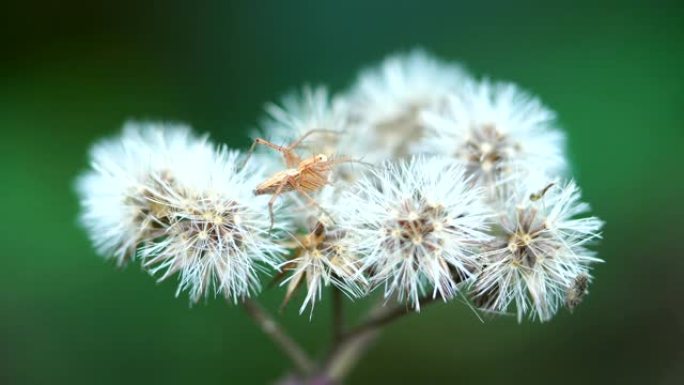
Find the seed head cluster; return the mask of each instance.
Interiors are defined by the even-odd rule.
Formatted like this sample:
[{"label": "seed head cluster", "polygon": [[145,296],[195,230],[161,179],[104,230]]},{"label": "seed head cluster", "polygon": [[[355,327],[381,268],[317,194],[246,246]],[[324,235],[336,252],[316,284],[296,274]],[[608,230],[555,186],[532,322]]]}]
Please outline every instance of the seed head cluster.
[{"label": "seed head cluster", "polygon": [[98,253],[122,266],[135,261],[159,280],[178,278],[178,293],[187,292],[192,302],[219,295],[236,303],[259,292],[265,281],[284,286],[284,305],[301,295],[300,312],[314,309],[326,290],[336,290],[354,300],[380,291],[385,301],[396,301],[418,311],[423,300],[463,298],[484,312],[548,321],[564,306],[573,312],[588,293],[593,263],[602,262],[591,248],[601,236],[602,221],[589,215],[589,206],[581,200],[579,187],[569,178],[563,131],[559,129],[555,113],[534,96],[510,83],[475,78],[457,64],[440,61],[421,50],[390,56],[376,66],[364,69],[349,89],[335,94],[322,86],[307,86],[275,103],[269,103],[256,135],[262,138],[255,153],[227,149],[193,133],[185,125],[145,122],[127,122],[119,136],[95,143],[90,154],[91,167],[78,178],[77,189],[81,202],[81,219]]}]

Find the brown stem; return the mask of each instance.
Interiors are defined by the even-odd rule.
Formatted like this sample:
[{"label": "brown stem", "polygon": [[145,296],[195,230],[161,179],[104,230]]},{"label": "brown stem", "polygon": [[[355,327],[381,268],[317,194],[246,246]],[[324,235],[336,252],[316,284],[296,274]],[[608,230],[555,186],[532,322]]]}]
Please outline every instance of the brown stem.
[{"label": "brown stem", "polygon": [[[324,366],[326,376],[336,382],[341,383],[345,377],[352,369],[362,355],[369,347],[379,334],[379,329],[364,329],[359,333],[355,333],[353,336],[348,333],[341,337],[341,339],[334,343]],[[370,310],[368,318],[372,319],[384,313],[389,308],[380,305]]]},{"label": "brown stem", "polygon": [[380,334],[380,329],[368,330],[362,334],[355,336],[353,339],[345,340],[339,344],[330,357],[325,367],[325,376],[336,383],[341,383],[347,375],[361,358]]},{"label": "brown stem", "polygon": [[[383,311],[375,313],[376,314],[370,316],[367,321],[347,332],[344,336],[345,339],[351,339],[368,331],[379,328],[396,320],[408,314],[411,314],[415,311],[406,305],[398,305],[394,307],[390,307],[382,306]],[[420,307],[422,307],[432,303],[441,298],[438,296],[427,296],[420,298],[419,303]]]},{"label": "brown stem", "polygon": [[258,303],[250,299],[246,299],[243,303],[243,308],[250,317],[275,344],[279,346],[284,353],[288,356],[295,366],[297,370],[304,374],[309,374],[314,370],[315,366],[306,353],[283,329],[274,319],[271,315],[266,312]]},{"label": "brown stem", "polygon": [[[389,307],[381,304],[370,311],[366,321],[343,335],[341,339],[338,343],[334,345],[324,367],[327,377],[340,383],[345,377],[349,373],[378,336],[382,327],[400,318],[405,315],[413,313],[411,309],[404,305],[398,305],[394,307]],[[419,303],[421,307],[434,302],[441,297],[426,296],[420,299]]]}]

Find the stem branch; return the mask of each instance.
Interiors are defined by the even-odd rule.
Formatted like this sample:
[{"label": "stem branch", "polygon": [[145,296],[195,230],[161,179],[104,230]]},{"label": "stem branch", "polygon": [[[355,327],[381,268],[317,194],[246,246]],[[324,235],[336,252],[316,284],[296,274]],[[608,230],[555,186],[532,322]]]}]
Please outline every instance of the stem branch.
[{"label": "stem branch", "polygon": [[250,317],[275,344],[279,346],[284,353],[288,356],[298,370],[305,374],[311,373],[314,369],[314,365],[306,353],[283,329],[274,319],[271,315],[266,312],[258,303],[250,299],[246,299],[243,303],[243,308]]},{"label": "stem branch", "polygon": [[[382,327],[408,314],[412,314],[414,311],[406,305],[398,305],[394,307],[381,306],[382,311],[375,311],[367,320],[367,321],[352,329],[344,335],[345,339],[351,339],[368,331]],[[425,296],[420,299],[419,302],[420,307],[422,307],[432,303],[441,298],[438,296]]]},{"label": "stem branch", "polygon": [[[358,326],[343,334],[336,344],[334,344],[331,352],[324,366],[327,376],[333,380],[340,381],[349,373],[378,336],[382,327],[400,318],[405,315],[413,313],[411,309],[404,305],[398,305],[394,307],[390,307],[380,304],[369,312],[367,320]],[[434,302],[442,297],[436,296],[424,296],[419,301],[419,305],[422,307]]]}]

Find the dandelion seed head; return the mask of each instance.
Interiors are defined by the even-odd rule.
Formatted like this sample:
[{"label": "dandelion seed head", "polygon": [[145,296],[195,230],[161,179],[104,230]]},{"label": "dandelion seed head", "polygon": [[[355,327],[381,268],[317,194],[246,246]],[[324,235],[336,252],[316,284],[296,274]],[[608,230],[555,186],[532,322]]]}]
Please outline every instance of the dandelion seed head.
[{"label": "dandelion seed head", "polygon": [[276,269],[285,250],[277,241],[289,224],[282,215],[271,230],[268,214],[268,198],[253,195],[252,189],[263,177],[263,172],[248,165],[239,169],[239,152],[223,150],[216,151],[212,158],[177,165],[177,178],[163,190],[156,190],[155,194],[173,213],[163,225],[164,233],[163,239],[150,242],[143,246],[140,253],[145,267],[162,281],[178,272],[179,282],[177,294],[187,291],[192,302],[211,296],[220,295],[236,302],[261,289],[257,273],[268,267]]},{"label": "dandelion seed head", "polygon": [[420,151],[454,157],[466,165],[467,175],[472,177],[473,182],[491,190],[503,183],[532,178],[544,178],[562,173],[565,169],[564,136],[555,126],[555,113],[543,106],[538,99],[520,90],[513,84],[471,80],[463,83],[459,89],[450,96],[444,106],[424,111],[421,118],[426,128],[426,134],[419,147]]},{"label": "dandelion seed head", "polygon": [[[488,246],[482,271],[476,279],[474,289],[476,302],[484,308],[496,311],[505,311],[514,304],[520,321],[525,314],[543,321],[549,320],[564,303],[573,309],[579,302],[591,277],[589,273],[591,263],[601,262],[587,246],[600,236],[601,221],[594,217],[577,217],[588,212],[589,206],[580,201],[580,191],[573,181],[562,185],[553,185],[549,188],[544,188],[538,199],[531,199],[527,189],[523,187],[501,207],[497,220],[496,238]],[[585,282],[578,290],[577,280]]]},{"label": "dandelion seed head", "polygon": [[449,63],[443,63],[421,50],[415,50],[407,53],[389,56],[379,66],[363,70],[348,96],[350,116],[350,136],[353,141],[354,155],[362,156],[368,161],[377,162],[395,158],[408,157],[412,152],[412,147],[422,136],[424,132],[422,122],[419,118],[421,111],[425,108],[440,106],[445,100],[446,95],[455,90],[466,76],[460,66]]},{"label": "dandelion seed head", "polygon": [[300,285],[306,284],[306,292],[304,300],[300,308],[300,314],[310,305],[312,312],[316,302],[321,301],[323,287],[334,286],[350,298],[356,298],[363,295],[366,282],[360,270],[361,265],[358,257],[348,246],[345,241],[346,232],[341,230],[331,223],[316,222],[308,235],[298,237],[296,244],[294,258],[284,264],[283,268],[290,271],[290,275],[284,282],[288,287],[286,301]]},{"label": "dandelion seed head", "polygon": [[178,271],[180,277],[179,292],[187,289],[193,302],[211,294],[221,294],[234,300],[245,296],[259,288],[256,272],[262,266],[276,266],[283,251],[276,239],[282,226],[278,225],[272,235],[267,232],[270,226],[266,197],[255,197],[250,190],[263,176],[263,172],[253,167],[237,169],[239,153],[225,150],[217,151],[206,138],[194,136],[187,126],[153,123],[127,123],[120,137],[97,143],[91,152],[92,168],[81,176],[77,184],[82,206],[81,218],[99,252],[123,265],[137,254],[152,273],[162,272],[160,279],[165,279]]},{"label": "dandelion seed head", "polygon": [[372,284],[384,286],[386,298],[395,294],[400,301],[405,300],[419,310],[419,297],[429,291],[446,299],[453,297],[460,281],[468,279],[479,265],[476,250],[479,244],[490,239],[486,233],[489,210],[480,200],[480,190],[468,188],[463,173],[463,169],[452,160],[415,158],[395,165],[387,163],[367,177],[360,180],[353,191],[346,194],[340,206],[341,226],[349,232],[351,243],[358,253],[363,254],[364,268],[371,276]]},{"label": "dandelion seed head", "polygon": [[262,121],[262,134],[272,142],[282,145],[287,145],[313,130],[324,130],[328,132],[320,132],[310,136],[298,146],[300,150],[313,154],[332,155],[338,153],[338,145],[346,129],[348,116],[345,103],[339,98],[331,96],[327,89],[322,86],[315,87],[305,86],[300,91],[291,93],[285,96],[279,104],[271,103],[266,105],[267,116]]},{"label": "dandelion seed head", "polygon": [[87,231],[99,254],[115,260],[118,265],[123,265],[134,256],[137,245],[144,240],[157,236],[159,232],[157,224],[161,218],[169,214],[165,206],[150,197],[150,191],[158,184],[165,184],[168,177],[166,161],[177,156],[183,158],[191,155],[208,156],[214,152],[206,139],[194,136],[188,127],[183,125],[140,122],[129,122],[124,125],[123,134],[119,137],[100,141],[93,146],[90,152],[90,160],[91,168],[78,177],[76,187],[80,198],[81,208],[80,220]]}]

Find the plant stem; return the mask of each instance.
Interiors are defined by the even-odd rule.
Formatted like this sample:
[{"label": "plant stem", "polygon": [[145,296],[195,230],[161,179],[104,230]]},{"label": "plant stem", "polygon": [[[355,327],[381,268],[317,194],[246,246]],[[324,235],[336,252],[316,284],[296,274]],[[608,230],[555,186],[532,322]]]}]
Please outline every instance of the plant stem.
[{"label": "plant stem", "polygon": [[[393,308],[382,306],[383,311],[376,312],[369,317],[367,321],[349,331],[344,335],[345,339],[350,339],[367,331],[379,328],[400,318],[408,314],[412,314],[414,311],[406,305],[398,305]],[[425,296],[420,299],[419,302],[420,307],[421,307],[431,304],[442,297],[436,296]]]},{"label": "plant stem", "polygon": [[[380,304],[370,311],[366,321],[343,335],[333,347],[325,366],[324,367],[328,378],[341,382],[352,369],[366,351],[379,335],[382,327],[408,314],[414,313],[410,308],[404,305],[398,305],[394,307],[390,307]],[[421,307],[434,302],[442,297],[427,296],[420,299],[419,303]]]},{"label": "plant stem", "polygon": [[314,370],[315,366],[306,353],[283,329],[270,314],[265,311],[261,305],[250,299],[246,299],[243,303],[243,308],[250,317],[275,344],[279,346],[284,353],[288,356],[295,366],[297,370],[304,374],[309,374]]},{"label": "plant stem", "polygon": [[[365,329],[358,333],[351,335],[347,332],[338,342],[334,344],[324,366],[324,369],[327,377],[339,383],[341,383],[346,376],[353,368],[363,354],[377,337],[379,334],[379,329]],[[373,316],[382,313],[386,308],[381,306],[377,306],[369,313]]]}]

